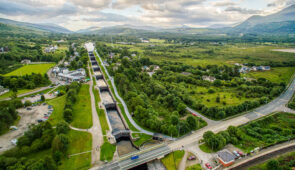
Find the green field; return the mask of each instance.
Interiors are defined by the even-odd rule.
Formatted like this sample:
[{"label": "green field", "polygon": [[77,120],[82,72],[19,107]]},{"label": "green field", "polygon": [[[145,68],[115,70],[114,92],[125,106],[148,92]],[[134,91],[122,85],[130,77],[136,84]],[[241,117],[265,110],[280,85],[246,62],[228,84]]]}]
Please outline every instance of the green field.
[{"label": "green field", "polygon": [[202,170],[202,168],[200,164],[195,164],[197,165],[193,165],[186,168],[186,170]]},{"label": "green field", "polygon": [[180,151],[176,151],[171,153],[167,155],[163,158],[161,160],[164,165],[165,166],[167,170],[177,170],[180,162],[182,159],[184,155],[184,151],[182,150]]},{"label": "green field", "polygon": [[245,77],[248,77],[256,79],[261,78],[265,78],[270,81],[278,83],[283,82],[288,83],[291,77],[294,75],[295,71],[295,67],[278,67],[276,68],[271,68],[271,70],[269,71],[265,71],[263,72],[259,71],[255,72],[251,72],[245,75]]},{"label": "green field", "polygon": [[137,138],[138,138],[137,140],[133,141],[133,144],[137,146],[138,147],[139,147],[143,144],[148,141],[151,141],[152,140],[152,136],[141,133],[134,133],[133,132],[132,137]]},{"label": "green field", "polygon": [[78,128],[87,129],[91,127],[92,125],[92,119],[91,100],[89,90],[89,85],[87,84],[82,84],[82,85],[77,96],[77,100],[75,105],[73,107],[73,120],[71,123],[72,126]]},{"label": "green field", "polygon": [[[69,148],[67,152],[68,155],[80,153],[88,151],[91,151],[92,147],[92,136],[90,133],[71,130],[68,135],[70,143],[69,144]],[[87,152],[89,153],[84,153],[82,154],[69,157],[62,160],[62,165],[58,168],[61,169],[65,170],[74,169],[87,169],[91,167],[91,152]]]},{"label": "green field", "polygon": [[52,114],[49,118],[49,122],[54,126],[59,122],[64,120],[63,117],[63,113],[66,100],[66,95],[62,95],[64,96],[58,97],[49,101],[48,104],[48,105],[52,105],[54,110]]},{"label": "green field", "polygon": [[116,150],[116,145],[111,144],[108,142],[103,142],[105,143],[101,146],[100,159],[102,161],[111,161],[113,158],[114,153]]},{"label": "green field", "polygon": [[44,74],[52,67],[56,64],[55,63],[51,63],[49,64],[35,64],[25,65],[22,67],[17,69],[12,72],[6,74],[3,76],[23,76],[27,74],[29,75],[33,73],[37,73]]},{"label": "green field", "polygon": [[[33,91],[38,90],[36,89],[31,90],[33,89],[21,89],[17,91],[17,95],[19,95]],[[8,92],[0,96],[0,100],[11,97],[11,95],[14,93],[11,91]]]}]

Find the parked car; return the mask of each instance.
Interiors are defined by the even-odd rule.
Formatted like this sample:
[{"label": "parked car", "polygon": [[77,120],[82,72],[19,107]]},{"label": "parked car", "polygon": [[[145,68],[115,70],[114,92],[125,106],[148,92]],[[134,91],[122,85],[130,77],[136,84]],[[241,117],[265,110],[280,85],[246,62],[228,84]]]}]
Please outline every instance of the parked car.
[{"label": "parked car", "polygon": [[32,108],[31,107],[27,107],[26,110],[32,110]]},{"label": "parked car", "polygon": [[240,157],[240,155],[237,151],[233,151],[234,155],[238,158]]},{"label": "parked car", "polygon": [[12,139],[11,142],[13,145],[17,145],[17,141],[19,140],[16,139]]},{"label": "parked car", "polygon": [[240,151],[238,151],[238,153],[241,157],[244,156],[244,155],[245,154]]},{"label": "parked car", "polygon": [[39,123],[43,122],[43,120],[39,119],[36,121]]},{"label": "parked car", "polygon": [[208,163],[205,164],[205,165],[208,169],[212,169],[212,166]]},{"label": "parked car", "polygon": [[188,157],[188,160],[195,160],[197,158],[195,156],[192,156]]}]

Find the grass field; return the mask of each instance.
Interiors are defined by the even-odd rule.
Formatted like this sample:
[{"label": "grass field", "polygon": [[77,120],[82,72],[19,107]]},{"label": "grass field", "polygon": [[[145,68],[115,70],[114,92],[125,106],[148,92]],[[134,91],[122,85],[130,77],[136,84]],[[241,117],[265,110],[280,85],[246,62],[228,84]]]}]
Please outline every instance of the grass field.
[{"label": "grass field", "polygon": [[184,151],[182,150],[180,151],[176,151],[169,154],[163,158],[161,160],[164,165],[165,166],[167,170],[177,170],[180,162],[184,155]]},{"label": "grass field", "polygon": [[17,69],[12,72],[6,74],[3,76],[23,76],[27,74],[30,75],[28,74],[36,73],[45,74],[49,69],[55,65],[55,63],[52,63],[48,64],[34,64],[26,65]]},{"label": "grass field", "polygon": [[205,144],[201,144],[200,146],[199,144],[199,147],[203,152],[208,153],[212,153],[215,152],[211,150],[213,149],[211,149]]},{"label": "grass field", "polygon": [[134,133],[131,135],[135,138],[139,138],[132,143],[137,146],[138,147],[139,147],[144,143],[150,140],[152,140],[152,136],[141,133]]},{"label": "grass field", "polygon": [[71,123],[72,126],[78,128],[87,129],[91,127],[92,125],[92,119],[91,100],[89,90],[89,85],[87,84],[82,84],[82,85],[79,92],[77,96],[77,100],[74,106],[73,107],[73,120]]},{"label": "grass field", "polygon": [[245,75],[247,77],[258,79],[259,78],[265,78],[270,81],[279,83],[282,82],[288,83],[290,79],[295,72],[295,67],[279,67],[277,68],[273,68],[269,71],[261,72],[251,72]]},{"label": "grass field", "polygon": [[[39,88],[35,89],[22,89],[18,90],[17,95],[19,95],[33,91],[38,89]],[[14,93],[11,91],[8,92],[0,96],[0,100],[7,98],[8,98]]]},{"label": "grass field", "polygon": [[51,126],[56,126],[57,123],[64,120],[63,117],[63,113],[66,100],[66,95],[63,95],[63,96],[53,99],[47,102],[50,105],[52,105],[54,110],[52,114],[49,118],[49,122],[53,125]]},{"label": "grass field", "polygon": [[[70,143],[69,144],[69,148],[67,152],[68,155],[75,154],[88,151],[91,151],[92,147],[92,137],[90,133],[77,131],[71,129],[68,135]],[[65,170],[74,169],[89,169],[91,166],[91,152],[87,152],[89,153],[86,153],[69,157],[62,160],[62,165],[58,168],[61,169]]]},{"label": "grass field", "polygon": [[102,161],[111,161],[113,158],[114,153],[116,149],[116,146],[111,144],[108,142],[103,142],[105,143],[101,146],[100,159]]},{"label": "grass field", "polygon": [[202,170],[202,168],[200,164],[195,164],[197,165],[193,165],[186,168],[186,170]]}]

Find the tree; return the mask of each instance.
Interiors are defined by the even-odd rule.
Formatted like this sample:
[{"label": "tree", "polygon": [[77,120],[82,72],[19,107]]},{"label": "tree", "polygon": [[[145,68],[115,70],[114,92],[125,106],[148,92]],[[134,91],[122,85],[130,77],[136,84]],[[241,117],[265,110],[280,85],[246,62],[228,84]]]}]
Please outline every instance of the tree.
[{"label": "tree", "polygon": [[65,154],[68,148],[69,142],[69,140],[67,136],[63,134],[58,134],[60,135],[56,135],[52,143],[52,149],[53,153],[57,152],[61,152],[61,153]]},{"label": "tree", "polygon": [[24,104],[25,107],[31,106],[32,105],[31,101],[27,100],[26,100]]},{"label": "tree", "polygon": [[50,170],[57,170],[57,167],[52,157],[48,156],[47,155],[44,159],[45,165],[45,169]]},{"label": "tree", "polygon": [[70,129],[68,123],[61,121],[63,122],[59,122],[56,127],[56,130],[57,134],[67,134],[68,133]]},{"label": "tree", "polygon": [[213,84],[214,86],[219,87],[223,84],[222,83],[221,80],[218,79],[214,81]]},{"label": "tree", "polygon": [[195,129],[197,125],[196,122],[195,118],[191,115],[189,116],[188,116],[186,120],[188,124],[191,129]]},{"label": "tree", "polygon": [[279,162],[277,160],[274,159],[270,160],[267,164],[267,169],[270,170],[279,170],[280,169]]},{"label": "tree", "polygon": [[71,122],[72,120],[72,110],[68,108],[64,110],[64,112],[63,116],[66,121],[67,122]]},{"label": "tree", "polygon": [[41,101],[44,102],[45,100],[45,96],[43,95],[41,95]]},{"label": "tree", "polygon": [[216,98],[216,102],[219,103],[220,103],[220,98],[219,94]]},{"label": "tree", "polygon": [[172,115],[170,119],[171,119],[171,123],[174,125],[177,125],[179,123],[179,119],[176,115]]}]

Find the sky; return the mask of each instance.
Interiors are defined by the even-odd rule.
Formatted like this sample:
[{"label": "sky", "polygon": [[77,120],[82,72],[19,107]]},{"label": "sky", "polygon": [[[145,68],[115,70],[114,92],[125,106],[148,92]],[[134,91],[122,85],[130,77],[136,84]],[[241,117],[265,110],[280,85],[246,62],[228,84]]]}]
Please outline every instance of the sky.
[{"label": "sky", "polygon": [[186,26],[193,27],[213,27],[238,24],[250,17],[254,15],[268,15],[277,12],[290,5],[295,4],[295,0],[0,0],[0,18],[5,18],[19,21],[35,23],[47,23],[59,25],[73,31],[84,29],[91,27],[97,28],[118,25],[150,26],[155,27],[169,28]]}]

